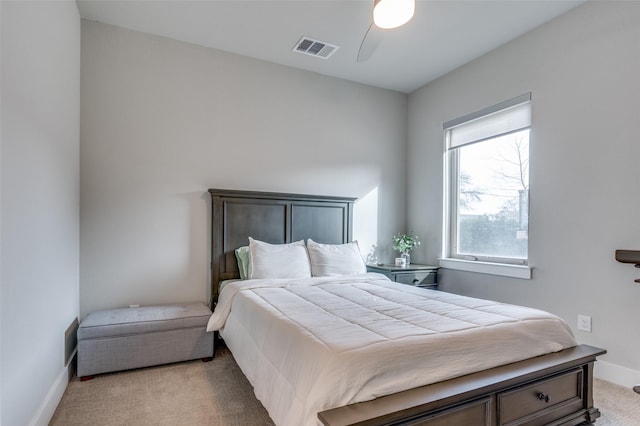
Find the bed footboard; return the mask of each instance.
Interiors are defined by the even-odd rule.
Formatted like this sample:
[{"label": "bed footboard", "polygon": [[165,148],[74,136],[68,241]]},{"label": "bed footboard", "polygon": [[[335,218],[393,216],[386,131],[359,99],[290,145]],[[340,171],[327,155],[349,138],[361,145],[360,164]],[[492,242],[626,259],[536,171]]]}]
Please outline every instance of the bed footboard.
[{"label": "bed footboard", "polygon": [[417,388],[369,401],[336,408],[318,413],[318,417],[325,426],[368,425],[449,425],[454,424],[477,425],[514,425],[518,424],[537,425],[576,425],[586,422],[594,423],[601,413],[593,405],[593,365],[597,356],[604,354],[605,350],[585,345],[580,345],[560,352],[545,355],[438,383]]}]

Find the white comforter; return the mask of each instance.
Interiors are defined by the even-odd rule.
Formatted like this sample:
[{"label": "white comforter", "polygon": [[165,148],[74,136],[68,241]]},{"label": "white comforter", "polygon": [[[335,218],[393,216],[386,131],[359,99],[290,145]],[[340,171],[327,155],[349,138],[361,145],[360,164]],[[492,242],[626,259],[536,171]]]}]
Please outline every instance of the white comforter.
[{"label": "white comforter", "polygon": [[219,330],[242,370],[254,388],[255,393],[277,425],[318,425],[317,412],[436,382],[574,346],[576,342],[569,327],[559,318],[543,311],[398,284],[377,273],[351,276],[287,280],[250,280],[231,283],[221,292],[218,305],[208,324],[208,331]]}]

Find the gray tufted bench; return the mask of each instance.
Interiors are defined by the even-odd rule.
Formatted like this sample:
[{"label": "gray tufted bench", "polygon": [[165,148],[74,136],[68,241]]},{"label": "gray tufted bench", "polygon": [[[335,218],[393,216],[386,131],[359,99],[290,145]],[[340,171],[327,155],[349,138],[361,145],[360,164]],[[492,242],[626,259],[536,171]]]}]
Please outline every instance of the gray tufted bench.
[{"label": "gray tufted bench", "polygon": [[196,359],[210,360],[214,352],[214,333],[206,331],[206,324],[212,312],[204,303],[137,307],[97,311],[90,314],[82,321],[78,329],[78,362],[77,375],[84,381],[96,374],[130,369]]}]

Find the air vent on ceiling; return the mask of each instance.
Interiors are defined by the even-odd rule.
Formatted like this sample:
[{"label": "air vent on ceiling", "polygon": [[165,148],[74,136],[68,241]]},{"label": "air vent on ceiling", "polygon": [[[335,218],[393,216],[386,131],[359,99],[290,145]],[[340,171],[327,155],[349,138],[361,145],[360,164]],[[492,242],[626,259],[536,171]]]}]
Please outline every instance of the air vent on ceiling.
[{"label": "air vent on ceiling", "polygon": [[295,46],[293,50],[297,52],[324,59],[328,59],[340,46],[333,45],[306,37],[303,36],[299,42]]}]

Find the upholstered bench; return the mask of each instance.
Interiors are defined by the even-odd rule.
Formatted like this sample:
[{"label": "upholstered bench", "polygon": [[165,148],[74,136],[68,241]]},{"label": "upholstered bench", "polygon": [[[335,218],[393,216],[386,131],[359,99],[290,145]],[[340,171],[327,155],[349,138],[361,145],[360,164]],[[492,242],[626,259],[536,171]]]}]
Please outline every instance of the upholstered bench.
[{"label": "upholstered bench", "polygon": [[89,314],[81,323],[78,329],[78,358],[77,375],[84,381],[96,374],[137,368],[195,359],[210,360],[214,352],[214,333],[206,331],[206,325],[211,313],[210,309],[202,303],[150,306],[97,311]]}]

